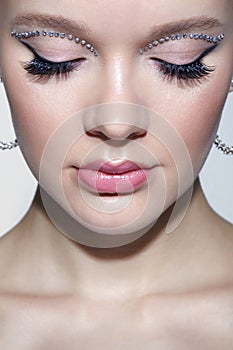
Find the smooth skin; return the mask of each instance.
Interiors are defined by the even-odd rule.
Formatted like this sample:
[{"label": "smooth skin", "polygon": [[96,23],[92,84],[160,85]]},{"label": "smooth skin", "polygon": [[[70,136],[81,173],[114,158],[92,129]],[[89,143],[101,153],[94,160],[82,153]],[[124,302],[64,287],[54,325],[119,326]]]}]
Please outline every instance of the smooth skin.
[{"label": "smooth skin", "polygon": [[[164,231],[172,209],[172,195],[165,211],[151,231],[131,244],[112,249],[98,249],[82,246],[64,236],[50,221],[44,209],[38,192],[28,213],[19,225],[1,239],[0,250],[0,348],[8,350],[61,349],[99,350],[104,348],[111,349],[207,350],[232,349],[233,339],[232,329],[233,325],[233,232],[232,225],[224,221],[211,210],[204,197],[197,177],[212,144],[233,74],[233,4],[231,0],[209,0],[185,1],[178,0],[78,1],[9,1],[1,0],[0,66],[12,112],[15,127],[20,146],[33,173],[38,177],[41,156],[44,146],[57,126],[76,111],[99,103],[116,102],[131,102],[144,105],[164,116],[176,128],[183,139],[191,156],[195,177],[193,197],[187,213],[182,222],[170,236]],[[31,55],[26,48],[9,36],[10,24],[15,16],[24,12],[38,11],[69,18],[87,23],[90,28],[86,35],[99,52],[98,58],[87,56],[85,68],[71,74],[66,83],[51,82],[43,84],[33,81],[27,76],[20,63],[29,59]],[[159,73],[152,65],[148,55],[140,56],[137,51],[147,43],[146,39],[153,26],[204,15],[216,18],[223,24],[222,28],[209,29],[214,36],[224,31],[226,39],[205,60],[206,64],[217,67],[212,75],[200,84],[181,88],[174,82],[164,81]],[[169,193],[173,193],[175,186],[171,161],[166,151],[161,153]],[[103,142],[102,137],[84,134],[77,147],[91,149],[94,141]],[[75,153],[73,148],[68,156],[67,169],[64,173],[67,192],[72,198],[74,184],[65,177]],[[136,139],[156,154],[156,145],[148,134],[144,139]],[[122,129],[113,129],[109,126],[104,131],[107,136],[124,137]],[[89,211],[90,220],[104,223],[105,217]],[[114,223],[125,222],[124,213],[114,217]],[[182,46],[176,53],[177,64],[182,57]],[[200,51],[198,42],[194,57]],[[136,195],[135,206],[141,205]]]}]

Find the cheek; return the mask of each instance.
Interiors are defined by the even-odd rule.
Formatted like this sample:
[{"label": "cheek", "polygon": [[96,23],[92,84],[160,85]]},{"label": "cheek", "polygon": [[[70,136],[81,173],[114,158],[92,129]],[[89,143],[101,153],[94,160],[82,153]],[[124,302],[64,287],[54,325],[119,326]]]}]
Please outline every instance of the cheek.
[{"label": "cheek", "polygon": [[[34,175],[38,178],[39,165],[44,147],[52,132],[57,127],[57,121],[53,119],[46,106],[47,105],[40,100],[40,104],[34,95],[33,92],[28,93],[27,89],[21,90],[22,88],[19,80],[18,88],[16,90],[14,86],[9,86],[9,91],[8,98],[10,105],[15,129],[20,147]],[[27,97],[22,97],[22,94],[18,91],[24,91]]]},{"label": "cheek", "polygon": [[[55,84],[48,87],[41,85],[36,86],[25,82],[25,79],[11,79],[10,74],[9,75],[9,83],[6,87],[8,98],[12,113],[13,121],[17,136],[18,141],[24,155],[34,175],[38,178],[39,167],[42,154],[47,143],[57,128],[81,109],[77,102],[78,100],[74,97],[69,99],[63,89],[57,88]],[[21,91],[25,91],[22,95]],[[84,99],[79,99],[83,102]]]},{"label": "cheek", "polygon": [[221,115],[224,105],[227,93],[226,88],[226,84],[217,84],[216,79],[215,82],[206,89],[202,91],[189,101],[188,101],[186,106],[181,102],[179,109],[180,115],[180,120],[178,114],[175,121],[178,131],[182,137],[188,150],[193,163],[194,173],[197,175],[206,158],[211,147],[216,134]]},{"label": "cheek", "polygon": [[157,111],[157,113],[167,120],[171,127],[175,129],[177,133],[184,142],[192,162],[195,176],[196,177],[199,172],[202,165],[206,158],[214,140],[221,115],[228,92],[226,83],[229,79],[229,72],[220,72],[221,78],[210,79],[206,84],[200,84],[194,88],[179,88],[174,84],[171,89],[167,84],[167,88],[160,92],[160,99],[158,95],[151,106],[151,108]]}]

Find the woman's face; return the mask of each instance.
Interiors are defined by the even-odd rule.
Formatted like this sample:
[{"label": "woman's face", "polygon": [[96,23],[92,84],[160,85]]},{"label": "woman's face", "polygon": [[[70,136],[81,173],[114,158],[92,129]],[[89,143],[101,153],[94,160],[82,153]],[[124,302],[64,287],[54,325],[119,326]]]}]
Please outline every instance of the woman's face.
[{"label": "woman's face", "polygon": [[[118,227],[131,223],[131,232],[138,230],[139,220],[142,227],[148,225],[177,199],[177,165],[171,154],[171,147],[163,136],[164,130],[162,126],[155,129],[161,117],[169,138],[182,140],[192,163],[193,178],[185,182],[188,170],[185,164],[178,174],[184,183],[183,191],[189,187],[199,172],[213,141],[223,106],[228,92],[233,70],[233,0],[143,0],[89,0],[69,1],[42,0],[38,1],[20,0],[0,0],[1,11],[0,64],[19,144],[32,171],[39,179],[40,163],[45,145],[53,138],[55,131],[63,128],[70,143],[64,153],[64,162],[61,169],[56,169],[51,178],[62,176],[63,191],[73,211],[88,224],[100,227]],[[19,40],[9,34],[13,30],[20,32],[43,29],[71,34],[89,42],[96,52],[73,40],[40,36]],[[142,49],[148,44],[163,37],[179,33],[204,33],[213,37],[224,32],[225,38],[216,44],[205,40],[185,38],[178,40],[171,40],[148,49]],[[130,200],[124,209],[114,212],[97,211],[95,205],[125,201],[130,195]],[[97,167],[106,160],[110,161],[108,177],[98,179],[95,187],[92,182]],[[149,175],[145,182],[141,173],[131,172],[132,162],[119,166],[124,159],[141,165],[144,159]],[[132,176],[126,186],[120,184],[117,196],[116,177],[126,179],[122,172],[127,170]],[[49,66],[35,60],[35,52],[41,57],[54,62],[73,62],[68,64]],[[48,76],[44,73],[56,72],[71,68],[69,74]],[[144,106],[144,115],[153,110],[156,115],[143,120],[142,110],[136,106]],[[51,162],[55,164],[59,146],[57,142]],[[81,164],[85,164],[88,169],[83,169],[83,178],[78,182]],[[77,130],[77,140],[72,139],[76,124]],[[207,75],[204,66],[213,67]],[[90,107],[91,113],[78,113]],[[106,104],[101,110],[94,106]],[[91,165],[85,159],[97,162]],[[190,78],[190,69],[195,78]],[[40,67],[43,76],[38,75]],[[169,78],[173,68],[174,76]],[[66,127],[73,116],[72,123]],[[203,53],[200,64],[198,60]]]}]

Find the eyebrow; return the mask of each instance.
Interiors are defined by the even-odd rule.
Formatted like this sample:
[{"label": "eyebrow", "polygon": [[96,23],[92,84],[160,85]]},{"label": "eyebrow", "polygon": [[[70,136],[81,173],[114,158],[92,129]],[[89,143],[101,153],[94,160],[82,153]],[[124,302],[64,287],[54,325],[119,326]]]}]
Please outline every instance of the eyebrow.
[{"label": "eyebrow", "polygon": [[45,13],[32,12],[34,13],[25,13],[19,14],[13,19],[11,23],[12,27],[16,25],[25,25],[31,27],[45,29],[52,29],[59,32],[63,31],[64,32],[70,34],[87,34],[90,32],[90,28],[84,23],[80,21],[78,22],[71,19],[60,16],[56,16]]},{"label": "eyebrow", "polygon": [[[45,29],[52,29],[59,32],[63,31],[70,34],[88,35],[92,30],[83,22],[63,17],[64,16],[58,16],[45,13],[31,12],[33,13],[26,13],[18,14],[12,21],[11,25],[24,25],[37,28],[39,27]],[[154,26],[147,34],[148,41],[168,36],[174,34],[199,31],[206,31],[223,28],[223,24],[216,18],[205,16],[201,16],[197,17],[191,17],[187,19],[182,19],[177,21],[173,21],[165,24]]]},{"label": "eyebrow", "polygon": [[184,19],[177,21],[170,22],[166,24],[155,26],[150,31],[150,33],[148,33],[149,40],[153,40],[155,37],[160,38],[172,35],[172,34],[193,33],[196,31],[201,32],[217,29],[223,28],[223,23],[221,23],[217,18],[202,16],[200,17],[193,17],[186,19]]}]

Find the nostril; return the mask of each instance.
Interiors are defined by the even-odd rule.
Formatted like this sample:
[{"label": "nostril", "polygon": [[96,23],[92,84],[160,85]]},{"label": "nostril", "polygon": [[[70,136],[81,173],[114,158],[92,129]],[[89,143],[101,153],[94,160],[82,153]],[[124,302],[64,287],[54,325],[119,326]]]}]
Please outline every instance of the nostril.
[{"label": "nostril", "polygon": [[131,133],[128,137],[128,139],[133,140],[140,138],[145,137],[147,132],[144,130],[145,131],[140,131]]},{"label": "nostril", "polygon": [[103,140],[110,140],[110,138],[105,135],[102,131],[94,130],[95,129],[87,131],[86,130],[86,134],[91,137],[97,137],[102,139]]},{"label": "nostril", "polygon": [[88,130],[86,130],[86,135],[91,137],[95,137],[100,139],[104,141],[113,140],[135,140],[135,139],[144,137],[147,133],[147,131],[143,128],[137,126],[137,125],[114,123],[108,123],[110,124],[106,124],[98,126],[97,126]]}]

